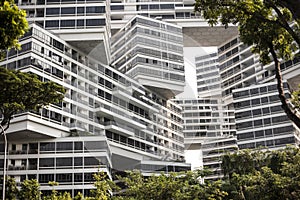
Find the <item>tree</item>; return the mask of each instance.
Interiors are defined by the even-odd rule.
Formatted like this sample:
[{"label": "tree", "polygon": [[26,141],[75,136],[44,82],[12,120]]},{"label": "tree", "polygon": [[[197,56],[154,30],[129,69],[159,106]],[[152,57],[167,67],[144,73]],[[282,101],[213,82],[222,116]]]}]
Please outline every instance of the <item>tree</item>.
[{"label": "tree", "polygon": [[128,199],[149,200],[150,199],[161,200],[210,200],[214,199],[219,200],[223,199],[227,194],[227,193],[221,190],[221,181],[212,182],[208,182],[204,184],[200,184],[199,179],[204,175],[202,171],[192,171],[177,173],[172,173],[166,174],[162,173],[158,175],[153,175],[149,177],[144,177],[140,172],[136,171],[128,172],[126,177],[117,178],[124,182],[126,189],[124,193],[119,195],[121,196],[116,199],[123,199],[130,200]]},{"label": "tree", "polygon": [[28,28],[28,23],[26,19],[26,12],[22,10],[21,10],[15,5],[13,0],[0,0],[0,54],[0,61],[2,57],[3,59],[4,54],[8,48],[20,48],[20,44],[18,43],[18,39],[22,36],[24,35]]},{"label": "tree", "polygon": [[33,180],[25,180],[21,183],[21,187],[20,190],[19,195],[18,195],[20,199],[25,200],[40,200],[41,198],[40,186],[37,180],[35,179],[31,179]]},{"label": "tree", "polygon": [[16,185],[16,182],[14,178],[9,177],[8,176],[6,180],[5,195],[5,199],[8,200],[15,200],[17,199],[17,195],[19,191]]},{"label": "tree", "polygon": [[111,198],[111,194],[116,187],[116,186],[113,181],[110,180],[105,172],[98,172],[98,173],[93,175],[93,177],[95,181],[94,183],[95,189],[91,190],[91,192],[92,196],[85,199],[88,200],[107,200]]},{"label": "tree", "polygon": [[[300,199],[300,149],[293,147],[288,147],[284,149],[273,151],[254,151],[244,150],[231,154],[224,155],[222,166],[225,176],[225,182],[223,185],[223,189],[229,193],[228,199],[235,199],[252,200],[259,199],[263,200],[280,199]],[[246,166],[246,169],[242,168]]]},{"label": "tree", "polygon": [[0,112],[3,116],[1,121],[1,125],[6,131],[9,127],[11,118],[15,114],[20,112],[36,110],[51,103],[57,103],[63,100],[65,89],[64,91],[63,87],[51,81],[45,82],[40,81],[36,75],[28,73],[24,73],[19,71],[10,70],[0,67]]},{"label": "tree", "polygon": [[274,62],[277,82],[277,87],[283,110],[284,110],[289,118],[300,128],[300,120],[290,106],[284,92],[282,77],[279,59],[288,60],[293,58],[298,52],[300,45],[300,37],[299,24],[300,20],[299,15],[299,9],[293,6],[297,1],[271,0],[243,0],[239,1],[231,0],[196,0],[195,11],[200,12],[202,15],[208,22],[212,26],[220,23],[226,27],[232,24],[238,25],[239,27],[241,41],[248,45],[253,47],[252,52],[260,54],[260,61],[264,64],[270,63],[273,59]]}]

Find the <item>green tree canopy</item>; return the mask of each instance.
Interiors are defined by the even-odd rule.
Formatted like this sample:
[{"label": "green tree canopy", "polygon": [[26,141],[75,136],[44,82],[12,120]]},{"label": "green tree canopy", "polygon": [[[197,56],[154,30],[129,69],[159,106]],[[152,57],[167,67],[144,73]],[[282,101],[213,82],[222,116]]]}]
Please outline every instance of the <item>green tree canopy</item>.
[{"label": "green tree canopy", "polygon": [[149,177],[144,177],[140,172],[136,171],[131,171],[133,172],[128,172],[127,176],[119,179],[125,183],[126,187],[125,193],[121,194],[120,199],[145,200],[201,200],[213,200],[211,199],[219,200],[223,199],[227,194],[226,192],[222,191],[221,186],[221,181],[209,182],[202,184],[200,182],[201,177],[204,175],[203,171],[192,171],[177,173],[172,173],[166,174],[162,173],[158,175],[153,175]]},{"label": "green tree canopy", "polygon": [[228,154],[223,157],[222,169],[224,170],[225,177],[225,181],[222,188],[229,193],[228,199],[235,199],[254,200],[258,199],[262,200],[283,199],[300,199],[300,148],[288,147],[284,149],[273,151],[263,151],[259,150],[255,151],[243,150],[232,154]]},{"label": "green tree canopy", "polygon": [[293,6],[295,2],[291,1],[271,0],[242,0],[238,1],[232,0],[196,0],[195,7],[195,11],[200,12],[203,17],[207,20],[210,25],[222,24],[226,27],[232,24],[240,26],[239,27],[241,41],[247,45],[252,46],[252,51],[260,55],[260,61],[264,64],[274,61],[277,83],[277,87],[283,110],[286,112],[288,117],[300,128],[300,120],[294,112],[289,106],[289,102],[285,97],[280,66],[280,59],[287,60],[292,59],[298,52],[300,46],[299,15],[299,9]]},{"label": "green tree canopy", "polygon": [[0,54],[0,61],[2,57],[3,59],[4,54],[8,48],[20,48],[20,44],[18,43],[18,39],[22,36],[24,35],[28,28],[28,23],[26,19],[26,12],[23,10],[21,10],[15,5],[13,0],[0,0]]},{"label": "green tree canopy", "polygon": [[36,75],[28,73],[24,73],[19,71],[10,70],[0,67],[0,112],[3,116],[1,123],[5,130],[8,129],[11,117],[15,114],[19,112],[29,111],[38,109],[51,103],[57,103],[63,99],[65,91],[62,86],[50,81],[48,82],[44,82],[40,81]]}]

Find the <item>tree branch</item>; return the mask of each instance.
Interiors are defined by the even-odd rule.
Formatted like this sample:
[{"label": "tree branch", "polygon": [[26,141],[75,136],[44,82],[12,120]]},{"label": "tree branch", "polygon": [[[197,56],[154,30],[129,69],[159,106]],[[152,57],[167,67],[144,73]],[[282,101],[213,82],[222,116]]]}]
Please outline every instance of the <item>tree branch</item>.
[{"label": "tree branch", "polygon": [[271,43],[267,46],[269,46],[269,50],[274,60],[276,76],[275,76],[277,80],[277,89],[279,94],[278,95],[280,100],[282,104],[282,107],[285,112],[290,120],[295,123],[295,124],[299,129],[300,127],[300,120],[294,112],[292,112],[287,102],[287,100],[284,93],[283,81],[282,80],[282,75],[280,67],[280,63],[278,59],[277,55],[274,49],[274,47],[272,43]]}]

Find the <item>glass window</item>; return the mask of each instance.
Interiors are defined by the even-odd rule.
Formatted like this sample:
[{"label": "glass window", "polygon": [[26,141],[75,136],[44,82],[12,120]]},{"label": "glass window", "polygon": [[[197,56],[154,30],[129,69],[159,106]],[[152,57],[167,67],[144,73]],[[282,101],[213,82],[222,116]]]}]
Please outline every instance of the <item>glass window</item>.
[{"label": "glass window", "polygon": [[38,179],[39,183],[48,183],[50,181],[54,181],[54,174],[39,174],[39,181]]},{"label": "glass window", "polygon": [[84,25],[84,20],[77,20],[77,27],[83,27]]},{"label": "glass window", "polygon": [[70,173],[66,173],[68,174],[65,173],[63,174],[56,174],[56,181],[60,183],[67,182],[72,182],[72,174]]},{"label": "glass window", "polygon": [[85,157],[84,160],[84,166],[99,166],[101,162],[101,159],[100,158],[92,157]]},{"label": "glass window", "polygon": [[86,26],[102,26],[106,24],[105,21],[105,19],[87,19],[86,22]]},{"label": "glass window", "polygon": [[57,142],[56,145],[56,150],[59,151],[63,151],[67,150],[68,151],[73,150],[73,143],[71,142]]},{"label": "glass window", "polygon": [[74,182],[82,182],[83,180],[83,174],[81,173],[74,173]]},{"label": "glass window", "polygon": [[50,21],[46,21],[45,27],[47,28],[51,28],[55,27],[58,28],[59,26],[59,20],[52,20]]},{"label": "glass window", "polygon": [[61,20],[61,27],[75,27],[75,20]]},{"label": "glass window", "polygon": [[55,143],[53,142],[49,142],[51,143],[40,143],[40,151],[55,151]]},{"label": "glass window", "polygon": [[60,9],[58,8],[47,8],[46,11],[46,15],[59,15]]},{"label": "glass window", "polygon": [[62,7],[61,9],[61,13],[62,15],[67,14],[75,14],[75,7]]},{"label": "glass window", "polygon": [[84,9],[86,8],[83,7],[77,7],[77,14],[83,14],[84,13]]},{"label": "glass window", "polygon": [[54,158],[40,158],[39,161],[39,166],[42,167],[54,167]]},{"label": "glass window", "polygon": [[56,165],[57,167],[64,166],[72,166],[72,158],[70,157],[66,158],[56,158]]},{"label": "glass window", "polygon": [[74,157],[74,166],[82,166],[83,164],[83,158],[81,157]]},{"label": "glass window", "polygon": [[95,150],[102,149],[106,148],[105,142],[101,141],[86,141],[84,145],[86,146],[84,146],[86,150]]}]

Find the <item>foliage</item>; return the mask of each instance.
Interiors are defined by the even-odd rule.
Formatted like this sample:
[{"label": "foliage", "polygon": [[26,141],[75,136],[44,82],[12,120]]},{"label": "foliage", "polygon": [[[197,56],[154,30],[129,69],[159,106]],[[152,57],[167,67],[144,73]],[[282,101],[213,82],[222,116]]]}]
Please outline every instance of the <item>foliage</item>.
[{"label": "foliage", "polygon": [[113,189],[116,188],[114,182],[110,181],[106,173],[102,172],[98,172],[98,173],[93,175],[93,177],[95,181],[94,186],[97,188],[93,190],[91,190],[92,197],[89,197],[85,199],[87,200],[106,200],[110,199]]},{"label": "foliage", "polygon": [[24,73],[19,71],[10,70],[0,67],[0,111],[3,115],[2,119],[1,124],[5,129],[8,129],[11,117],[16,113],[25,111],[36,110],[51,103],[57,103],[63,99],[64,95],[64,88],[51,81],[45,82],[40,81],[36,75],[28,73]]},{"label": "foliage", "polygon": [[13,0],[0,0],[0,54],[0,61],[4,54],[8,48],[20,48],[20,44],[18,43],[18,39],[22,36],[24,35],[28,28],[28,23],[26,19],[26,12],[23,10],[21,10],[15,5]]},{"label": "foliage", "polygon": [[17,199],[18,189],[16,185],[16,182],[14,178],[8,177],[6,179],[6,184],[5,199],[10,200],[15,200]]},{"label": "foliage", "polygon": [[31,179],[33,180],[24,180],[21,184],[21,188],[19,194],[19,198],[23,200],[40,200],[41,194],[40,190],[40,186],[37,180],[35,179]]},{"label": "foliage", "polygon": [[174,173],[165,174],[153,175],[149,177],[144,177],[139,171],[128,172],[127,177],[119,177],[120,180],[124,182],[127,188],[125,192],[121,196],[119,199],[130,199],[147,200],[151,199],[160,200],[179,200],[216,199],[221,199],[227,195],[227,193],[221,190],[221,181],[213,182],[209,182],[205,184],[200,184],[201,175],[203,175],[201,171]]},{"label": "foliage", "polygon": [[228,154],[223,157],[223,168],[226,175],[226,181],[222,188],[229,193],[228,199],[243,199],[252,200],[259,199],[263,200],[280,199],[300,199],[300,149],[292,147],[287,147],[287,148],[275,151],[260,151],[260,150],[252,152],[245,150],[230,155]]}]

